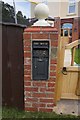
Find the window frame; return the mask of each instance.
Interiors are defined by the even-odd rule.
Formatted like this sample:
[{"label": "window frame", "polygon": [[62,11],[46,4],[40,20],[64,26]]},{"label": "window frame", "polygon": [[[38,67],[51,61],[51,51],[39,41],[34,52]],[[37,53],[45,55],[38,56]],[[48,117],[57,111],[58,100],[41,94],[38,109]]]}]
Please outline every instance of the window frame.
[{"label": "window frame", "polygon": [[[68,0],[68,15],[71,15],[76,14],[76,0],[70,1],[72,0]],[[70,9],[71,6],[75,6],[74,11],[75,12],[70,12],[69,13]]]}]

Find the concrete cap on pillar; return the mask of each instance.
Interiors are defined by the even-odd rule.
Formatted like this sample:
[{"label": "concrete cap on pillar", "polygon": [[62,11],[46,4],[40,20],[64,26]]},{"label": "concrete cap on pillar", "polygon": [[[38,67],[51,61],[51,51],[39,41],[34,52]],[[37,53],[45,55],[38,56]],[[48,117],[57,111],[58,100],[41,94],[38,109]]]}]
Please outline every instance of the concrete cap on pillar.
[{"label": "concrete cap on pillar", "polygon": [[34,9],[35,16],[38,20],[36,23],[35,22],[33,26],[50,26],[50,25],[46,20],[45,22],[46,17],[47,19],[49,15],[49,9],[47,5],[43,3],[38,3],[40,4],[36,5],[35,10]]}]

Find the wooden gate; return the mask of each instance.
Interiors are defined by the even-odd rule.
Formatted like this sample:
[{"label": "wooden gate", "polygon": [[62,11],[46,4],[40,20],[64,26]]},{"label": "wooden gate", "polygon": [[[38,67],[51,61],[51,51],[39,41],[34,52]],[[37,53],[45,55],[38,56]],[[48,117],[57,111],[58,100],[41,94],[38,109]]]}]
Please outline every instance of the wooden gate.
[{"label": "wooden gate", "polygon": [[[61,37],[60,38],[59,43],[58,58],[57,76],[56,87],[55,101],[57,101],[61,99],[79,99],[80,97],[80,67],[78,66],[74,66],[74,60],[76,45],[77,47],[80,43],[80,40],[76,40],[75,42],[69,43],[69,37],[63,37],[65,36]],[[69,58],[68,59],[69,62],[66,62],[65,58]],[[66,52],[67,50],[68,52],[68,53],[67,55]],[[65,57],[65,53],[66,55]],[[71,58],[70,56],[71,54]]]},{"label": "wooden gate", "polygon": [[23,81],[24,79],[24,73],[23,56],[23,31],[25,27],[19,26],[20,25],[7,24],[3,24],[2,27],[2,100],[3,106],[16,107],[20,109],[23,109],[24,107],[24,85],[23,87],[24,81]]}]

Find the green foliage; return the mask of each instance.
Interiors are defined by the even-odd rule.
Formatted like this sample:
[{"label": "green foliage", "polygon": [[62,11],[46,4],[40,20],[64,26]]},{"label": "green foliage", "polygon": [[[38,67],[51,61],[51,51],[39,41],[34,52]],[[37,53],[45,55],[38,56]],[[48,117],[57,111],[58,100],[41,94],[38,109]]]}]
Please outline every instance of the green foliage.
[{"label": "green foliage", "polygon": [[7,2],[6,5],[3,1],[2,4],[2,21],[5,22],[9,22],[14,23],[14,10],[13,6],[10,6]]},{"label": "green foliage", "polygon": [[21,11],[18,11],[17,15],[15,16],[17,16],[17,20],[18,24],[29,25],[29,23],[28,18],[27,20],[25,15],[24,17]]},{"label": "green foliage", "polygon": [[75,116],[71,115],[57,115],[57,114],[53,112],[49,113],[39,112],[29,112],[21,111],[17,109],[9,108],[3,108],[2,114],[2,118],[13,118],[11,119],[18,118],[31,118],[31,120],[34,120],[32,119],[37,120],[40,118],[43,119],[51,118],[55,118],[55,120],[59,120],[57,119],[61,120],[59,119],[63,120],[61,119],[64,118],[71,120],[69,119],[75,120],[73,119],[78,120],[80,117]]},{"label": "green foliage", "polygon": [[76,51],[75,56],[75,60],[74,61],[78,64],[80,64],[80,48],[77,48]]},{"label": "green foliage", "polygon": [[[15,15],[13,6],[9,5],[8,3],[0,2],[0,6],[2,6],[2,15],[0,12],[0,14],[2,17],[2,22],[15,23]],[[16,15],[17,19],[17,23],[20,24],[26,25],[29,26],[29,21],[26,17],[25,15],[24,17],[21,11],[18,11]]]}]

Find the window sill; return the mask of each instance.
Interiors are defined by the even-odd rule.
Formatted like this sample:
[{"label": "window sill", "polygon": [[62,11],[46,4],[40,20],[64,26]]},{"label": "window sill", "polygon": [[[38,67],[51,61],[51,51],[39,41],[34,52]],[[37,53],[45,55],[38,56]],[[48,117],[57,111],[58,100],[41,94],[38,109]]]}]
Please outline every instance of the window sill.
[{"label": "window sill", "polygon": [[67,16],[72,16],[76,15],[76,13],[68,13]]}]

